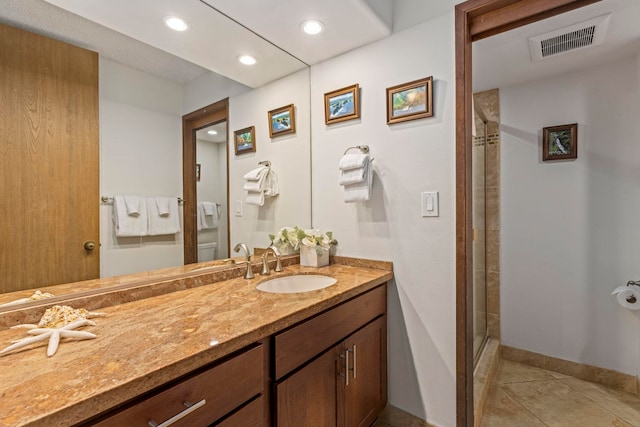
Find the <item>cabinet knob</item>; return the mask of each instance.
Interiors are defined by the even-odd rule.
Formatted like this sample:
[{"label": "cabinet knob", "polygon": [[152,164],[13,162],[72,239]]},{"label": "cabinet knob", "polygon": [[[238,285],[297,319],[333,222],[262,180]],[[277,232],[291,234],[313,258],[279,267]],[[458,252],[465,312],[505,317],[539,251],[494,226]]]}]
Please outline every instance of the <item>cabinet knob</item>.
[{"label": "cabinet knob", "polygon": [[88,251],[93,251],[96,247],[96,243],[93,241],[85,241],[83,247],[84,245],[84,249]]}]

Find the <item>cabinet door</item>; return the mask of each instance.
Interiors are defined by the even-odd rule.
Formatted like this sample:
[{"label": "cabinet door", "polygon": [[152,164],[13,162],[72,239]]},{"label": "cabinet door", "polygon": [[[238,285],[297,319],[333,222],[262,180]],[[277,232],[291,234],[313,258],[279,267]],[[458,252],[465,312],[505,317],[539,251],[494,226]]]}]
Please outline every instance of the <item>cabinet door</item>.
[{"label": "cabinet door", "polygon": [[[346,339],[343,355],[348,358],[348,370],[349,380],[344,392],[344,422],[346,427],[369,426],[374,422],[377,416],[386,404],[387,397],[386,358],[386,315],[369,324]],[[345,363],[345,359],[341,357],[341,363]]]},{"label": "cabinet door", "polygon": [[335,427],[337,423],[337,400],[338,376],[337,369],[338,347],[329,350],[307,365],[276,385],[276,425],[280,427]]}]

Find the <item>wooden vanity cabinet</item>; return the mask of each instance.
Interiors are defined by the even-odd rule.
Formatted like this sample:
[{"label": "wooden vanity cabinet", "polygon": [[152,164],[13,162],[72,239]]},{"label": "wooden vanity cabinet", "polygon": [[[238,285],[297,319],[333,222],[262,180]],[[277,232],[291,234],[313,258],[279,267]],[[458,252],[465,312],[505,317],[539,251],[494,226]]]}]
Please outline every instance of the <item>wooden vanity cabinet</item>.
[{"label": "wooden vanity cabinet", "polygon": [[[227,427],[236,426],[258,427],[267,425],[264,394],[265,382],[265,345],[257,344],[186,379],[157,391],[130,404],[126,408],[110,414],[98,422],[89,424],[102,427],[142,426],[146,427],[155,424],[160,425],[170,419],[176,419],[172,426],[193,427],[215,425]],[[187,415],[178,419],[178,414]]]},{"label": "wooden vanity cabinet", "polygon": [[[276,381],[274,388],[274,424],[279,427],[310,426],[345,427],[370,426],[384,407],[387,399],[386,354],[386,287],[381,286],[336,307],[275,336]],[[306,359],[293,368],[289,359],[300,360],[300,354],[306,355]]]}]

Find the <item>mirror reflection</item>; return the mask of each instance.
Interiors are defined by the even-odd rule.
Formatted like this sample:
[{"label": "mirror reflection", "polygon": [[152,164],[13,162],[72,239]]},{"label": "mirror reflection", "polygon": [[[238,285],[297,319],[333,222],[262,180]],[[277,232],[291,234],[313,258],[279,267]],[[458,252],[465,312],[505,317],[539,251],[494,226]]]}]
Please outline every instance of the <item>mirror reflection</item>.
[{"label": "mirror reflection", "polygon": [[[30,295],[35,288],[45,290],[49,285],[72,282],[64,292],[93,289],[98,282],[85,279],[114,277],[109,284],[121,284],[124,280],[117,276],[140,272],[142,280],[152,275],[141,272],[185,265],[183,231],[173,234],[119,238],[114,231],[112,198],[118,194],[183,198],[182,116],[229,97],[228,133],[249,126],[256,126],[257,152],[236,157],[224,122],[215,143],[202,138],[196,151],[200,172],[196,200],[185,199],[185,204],[208,205],[197,237],[204,259],[228,258],[229,243],[245,242],[251,247],[268,245],[268,234],[286,225],[310,226],[310,172],[286,182],[282,195],[264,207],[243,206],[243,214],[229,218],[230,205],[244,202],[241,177],[264,157],[283,168],[286,161],[309,165],[310,147],[308,91],[309,75],[306,65],[201,2],[189,5],[184,11],[199,14],[191,23],[225,22],[226,31],[233,31],[245,46],[255,42],[254,50],[269,49],[265,61],[249,69],[234,65],[216,66],[230,61],[214,51],[221,41],[193,39],[192,47],[205,51],[209,63],[192,62],[57,7],[75,2],[31,0],[25,1],[4,1],[0,16],[3,34],[0,55],[5,60],[18,52],[32,51],[38,55],[0,65],[15,72],[15,80],[3,79],[18,97],[3,102],[10,113],[1,117],[0,151],[7,152],[9,146],[43,147],[53,141],[75,149],[87,140],[93,140],[91,160],[73,159],[63,168],[58,158],[47,158],[45,149],[39,159],[29,159],[24,153],[2,159],[2,180],[13,185],[3,187],[3,197],[17,202],[3,213],[2,231],[7,238],[0,245],[3,265],[0,271],[0,304]],[[90,113],[88,119],[67,117],[69,103],[84,99],[75,92],[78,85],[71,85],[66,95],[50,97],[44,88],[32,84],[28,77],[50,68],[28,62],[41,55],[51,39],[98,53],[94,60],[69,61],[73,66],[59,72],[65,81],[74,81],[88,62],[95,67],[88,75],[94,92],[85,96],[94,103],[80,106],[76,110]],[[294,103],[298,125],[296,134],[270,139],[267,124],[267,111]],[[37,130],[14,119],[26,115],[17,106],[33,100]],[[35,41],[6,36],[14,27],[44,36]],[[57,138],[58,132],[80,127],[79,134]],[[179,205],[180,225],[184,225],[183,206]],[[88,259],[93,266],[86,269],[79,267]],[[28,85],[20,89],[15,86],[17,81]],[[78,169],[77,176],[64,172]],[[109,198],[107,203],[100,202],[102,196]],[[86,202],[81,210],[75,203]],[[197,31],[189,37],[202,37]]]}]

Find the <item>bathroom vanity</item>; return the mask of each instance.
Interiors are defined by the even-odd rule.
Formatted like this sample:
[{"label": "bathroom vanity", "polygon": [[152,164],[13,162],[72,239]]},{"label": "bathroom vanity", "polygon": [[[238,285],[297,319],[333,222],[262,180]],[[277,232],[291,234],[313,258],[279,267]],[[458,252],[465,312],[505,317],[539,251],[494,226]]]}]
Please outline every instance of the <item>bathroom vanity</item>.
[{"label": "bathroom vanity", "polygon": [[[176,425],[259,426],[291,426],[312,425],[369,426],[386,404],[386,282],[392,278],[391,263],[344,259],[320,269],[290,265],[281,273],[247,279],[236,277],[185,290],[163,294],[101,309],[108,316],[96,319],[97,325],[86,329],[99,336],[94,340],[63,343],[54,357],[47,358],[43,345],[0,358],[0,425],[46,424],[53,425],[145,426],[163,423],[173,418]],[[269,278],[293,274],[320,274],[337,278],[337,283],[324,289],[304,293],[282,294],[257,291],[256,286]],[[1,330],[0,346],[24,335],[24,331]]]}]

